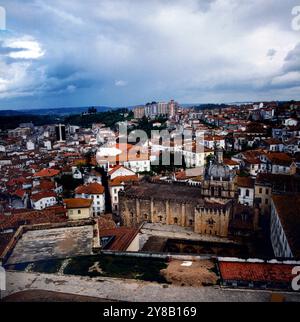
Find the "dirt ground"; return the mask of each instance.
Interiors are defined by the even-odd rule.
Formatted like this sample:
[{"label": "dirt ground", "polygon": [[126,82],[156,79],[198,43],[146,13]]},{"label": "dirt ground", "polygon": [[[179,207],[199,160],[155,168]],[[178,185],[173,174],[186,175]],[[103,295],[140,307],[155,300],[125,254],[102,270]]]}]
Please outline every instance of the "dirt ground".
[{"label": "dirt ground", "polygon": [[208,260],[190,261],[184,261],[174,260],[169,263],[167,268],[161,271],[161,273],[168,282],[174,284],[174,285],[199,287],[206,286],[216,285],[218,278],[217,274],[211,269],[214,269],[215,265],[213,261]]}]

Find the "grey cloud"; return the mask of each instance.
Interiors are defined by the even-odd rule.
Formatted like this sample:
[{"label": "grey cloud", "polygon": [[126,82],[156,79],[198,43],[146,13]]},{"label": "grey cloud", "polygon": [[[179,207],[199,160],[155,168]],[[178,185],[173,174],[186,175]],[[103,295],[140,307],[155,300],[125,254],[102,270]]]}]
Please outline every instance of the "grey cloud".
[{"label": "grey cloud", "polygon": [[289,52],[285,59],[285,63],[283,67],[283,70],[285,73],[290,72],[296,71],[300,72],[300,42],[299,42],[292,51]]},{"label": "grey cloud", "polygon": [[[173,97],[181,101],[204,101],[217,99],[235,100],[235,96],[255,99],[259,92],[277,90],[276,96],[285,96],[288,88],[295,84],[282,77],[287,73],[299,70],[299,44],[284,60],[280,61],[285,46],[296,45],[297,34],[290,29],[291,15],[291,8],[299,1],[261,0],[242,1],[236,0],[165,0],[96,0],[78,1],[54,0],[36,1],[6,0],[4,4],[9,14],[9,27],[15,32],[15,36],[29,35],[42,45],[45,55],[40,59],[30,62],[31,65],[22,70],[31,81],[29,87],[25,77],[17,82],[7,93],[5,100],[13,105],[20,102],[13,97],[14,92],[38,95],[45,98],[45,104],[52,104],[57,98],[59,105],[82,104],[128,105],[156,99],[168,99]],[[15,63],[3,57],[9,50],[1,48],[0,59],[8,68]],[[115,86],[118,81],[125,81],[128,86]],[[76,86],[76,91],[66,91],[72,88]],[[32,98],[33,104],[37,104],[36,100]],[[14,73],[13,66],[10,74]]]},{"label": "grey cloud", "polygon": [[269,49],[267,53],[267,57],[270,57],[271,60],[276,54],[278,52],[274,49]]},{"label": "grey cloud", "polygon": [[11,48],[13,47],[5,46],[5,45],[3,41],[0,41],[0,55],[8,55],[12,53],[21,52],[25,50],[28,50],[26,49],[21,47],[15,48],[17,47]]}]

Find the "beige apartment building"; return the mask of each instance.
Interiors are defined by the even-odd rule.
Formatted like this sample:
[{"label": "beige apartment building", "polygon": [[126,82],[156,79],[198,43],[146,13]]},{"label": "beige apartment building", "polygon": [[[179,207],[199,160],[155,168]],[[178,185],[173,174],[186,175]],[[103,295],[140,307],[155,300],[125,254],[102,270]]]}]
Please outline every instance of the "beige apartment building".
[{"label": "beige apartment building", "polygon": [[93,201],[92,199],[88,199],[77,198],[73,199],[64,199],[64,204],[66,205],[67,211],[67,215],[70,221],[71,220],[77,220],[88,219],[92,217],[93,215],[92,205]]}]

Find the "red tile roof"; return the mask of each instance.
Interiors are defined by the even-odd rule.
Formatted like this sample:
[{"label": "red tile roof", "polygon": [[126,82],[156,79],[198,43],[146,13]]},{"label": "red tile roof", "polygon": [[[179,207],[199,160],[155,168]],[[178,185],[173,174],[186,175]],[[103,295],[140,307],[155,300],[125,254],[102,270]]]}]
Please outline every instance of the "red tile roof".
[{"label": "red tile roof", "polygon": [[22,210],[14,211],[9,215],[0,214],[0,229],[15,229],[24,224],[29,225],[48,223],[65,222],[67,221],[65,208],[60,206],[57,206],[39,211],[33,210]]},{"label": "red tile roof", "polygon": [[121,228],[110,229],[100,230],[99,233],[100,237],[110,237],[114,236],[114,238],[113,242],[109,245],[108,246],[107,250],[118,251],[126,251],[132,242],[139,232],[139,229],[128,228],[124,227],[119,227]]},{"label": "red tile roof", "polygon": [[237,177],[237,186],[243,188],[254,188],[254,186],[255,180],[250,177]]},{"label": "red tile roof", "polygon": [[93,200],[91,199],[73,198],[75,199],[64,199],[64,203],[66,204],[67,209],[87,208],[91,207]]},{"label": "red tile roof", "polygon": [[121,176],[117,177],[110,181],[110,186],[121,186],[125,184],[126,183],[135,182],[139,181],[139,177],[136,175],[132,175],[134,176]]},{"label": "red tile roof", "polygon": [[106,217],[103,216],[99,217],[97,221],[98,221],[98,225],[99,231],[107,230],[116,229],[116,225],[114,221],[113,220],[109,218],[104,218]]},{"label": "red tile roof", "polygon": [[17,189],[19,190],[16,190],[13,194],[19,197],[19,198],[23,198],[26,192],[26,191],[22,189]]},{"label": "red tile roof", "polygon": [[224,163],[225,165],[234,166],[239,166],[239,163],[230,159],[225,159],[224,157]]},{"label": "red tile roof", "polygon": [[108,173],[110,175],[111,175],[117,171],[118,170],[122,168],[127,170],[133,173],[133,171],[122,165],[117,165],[111,169]]},{"label": "red tile roof", "polygon": [[105,189],[101,184],[97,183],[92,183],[82,186],[80,186],[75,190],[76,194],[85,194],[92,195],[103,194],[105,190]]},{"label": "red tile roof", "polygon": [[54,177],[60,174],[60,171],[55,169],[44,169],[34,174],[34,177]]},{"label": "red tile roof", "polygon": [[290,283],[294,277],[292,274],[292,270],[295,265],[280,264],[262,263],[231,262],[224,262],[220,261],[219,264],[220,273],[223,280],[237,281],[258,282],[273,282],[271,283],[281,282]]},{"label": "red tile roof", "polygon": [[287,154],[282,152],[270,152],[265,155],[268,157],[268,158],[273,164],[287,166],[291,165],[292,161],[293,161],[291,157]]},{"label": "red tile roof", "polygon": [[276,145],[281,144],[283,143],[279,140],[274,138],[272,138],[264,140],[265,143],[269,145]]},{"label": "red tile roof", "polygon": [[41,184],[38,186],[39,189],[44,190],[51,191],[49,190],[54,190],[55,188],[55,183],[49,180],[43,180],[39,183]]},{"label": "red tile roof", "polygon": [[36,194],[31,195],[31,200],[35,202],[36,202],[44,198],[56,198],[56,194],[57,193],[44,191]]}]

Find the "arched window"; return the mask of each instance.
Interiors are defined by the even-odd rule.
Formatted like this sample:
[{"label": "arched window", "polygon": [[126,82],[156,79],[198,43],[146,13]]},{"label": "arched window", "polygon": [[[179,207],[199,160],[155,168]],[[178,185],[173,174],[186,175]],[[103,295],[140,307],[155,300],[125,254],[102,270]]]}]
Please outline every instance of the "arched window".
[{"label": "arched window", "polygon": [[174,224],[178,224],[178,218],[176,216],[174,219]]}]

